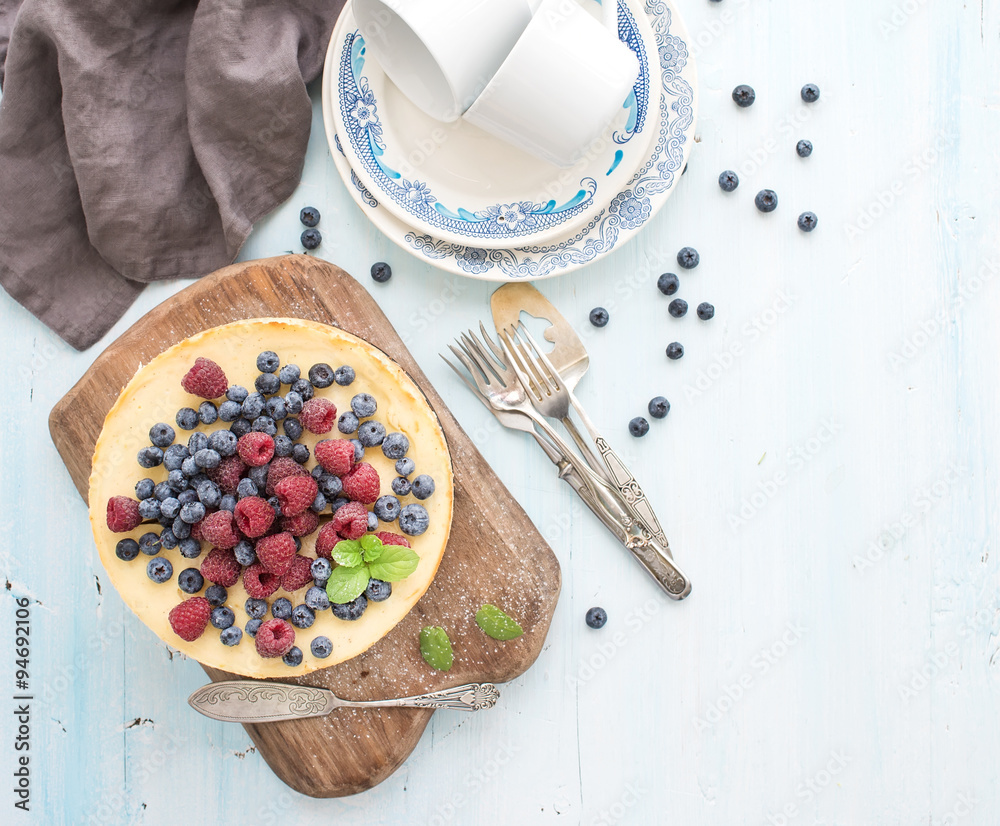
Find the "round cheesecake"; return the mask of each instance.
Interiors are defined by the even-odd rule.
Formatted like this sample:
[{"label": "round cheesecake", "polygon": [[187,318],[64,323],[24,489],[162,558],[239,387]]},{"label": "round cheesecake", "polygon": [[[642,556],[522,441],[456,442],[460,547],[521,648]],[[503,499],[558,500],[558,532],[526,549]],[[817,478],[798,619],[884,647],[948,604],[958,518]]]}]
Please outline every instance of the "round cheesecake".
[{"label": "round cheesecake", "polygon": [[[454,486],[450,457],[441,426],[421,391],[393,360],[363,340],[331,326],[297,319],[251,319],[212,328],[173,345],[135,373],[108,414],[95,449],[89,492],[90,520],[102,563],[125,602],[164,642],[207,666],[246,676],[262,678],[297,676],[356,657],[386,635],[424,594],[434,577],[448,541],[452,516]],[[150,427],[162,422],[174,427],[176,444],[186,444],[194,431],[209,433],[232,426],[221,419],[188,432],[174,421],[180,408],[197,408],[205,400],[184,390],[181,381],[199,358],[210,360],[224,370],[226,382],[254,391],[258,353],[276,352],[281,365],[297,364],[304,379],[313,365],[348,366],[355,370],[353,382],[314,388],[315,398],[333,402],[339,415],[350,410],[355,394],[371,394],[378,404],[375,413],[361,422],[378,421],[388,433],[402,433],[410,443],[406,455],[414,464],[409,480],[427,474],[434,482],[433,493],[420,501],[411,492],[404,496],[394,494],[391,484],[397,477],[396,463],[378,446],[367,447],[361,460],[377,470],[381,495],[397,495],[401,505],[418,504],[427,510],[428,526],[420,535],[406,535],[398,521],[379,521],[375,531],[402,535],[419,558],[415,571],[392,585],[391,595],[383,601],[370,600],[358,620],[338,619],[330,609],[316,611],[312,626],[295,628],[295,646],[302,651],[302,662],[290,665],[280,656],[261,656],[249,632],[234,646],[222,643],[219,629],[210,622],[198,638],[188,642],[176,634],[168,615],[177,605],[193,597],[204,597],[211,581],[194,594],[181,590],[177,576],[187,568],[199,568],[213,547],[205,540],[197,558],[185,558],[177,547],[125,561],[115,554],[119,541],[165,530],[156,520],[117,534],[108,527],[107,504],[112,497],[137,498],[136,483],[147,477],[157,484],[166,482],[169,474],[162,464],[146,469],[137,462],[137,453],[150,445]],[[234,626],[244,630],[251,618],[244,609],[248,595],[241,578],[227,589],[225,604],[235,615]],[[357,439],[358,433],[344,434],[335,423],[331,432],[317,435],[306,430],[295,441],[309,447],[309,458],[302,466],[307,472],[316,468],[315,443],[327,439]],[[309,586],[322,584],[311,582],[291,593],[280,588],[267,598],[266,622],[272,619],[272,604],[282,597],[299,607]],[[170,561],[172,575],[164,582],[153,581],[146,567],[156,557]],[[315,560],[318,530],[301,537],[299,555]],[[311,642],[321,636],[329,639],[333,652],[323,658],[313,654]],[[321,526],[334,518],[329,504],[316,509]],[[290,388],[284,384],[276,394],[284,396]],[[283,421],[277,422],[277,434],[282,434]]]}]

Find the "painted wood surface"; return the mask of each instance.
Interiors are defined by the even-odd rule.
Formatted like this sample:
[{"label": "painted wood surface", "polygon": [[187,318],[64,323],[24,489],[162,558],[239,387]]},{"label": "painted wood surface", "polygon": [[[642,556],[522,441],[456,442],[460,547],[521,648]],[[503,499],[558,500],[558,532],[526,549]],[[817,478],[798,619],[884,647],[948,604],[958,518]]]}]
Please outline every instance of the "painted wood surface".
[{"label": "painted wood surface", "polygon": [[[561,483],[528,438],[501,430],[437,357],[453,334],[487,316],[490,285],[447,276],[411,259],[373,229],[345,191],[329,159],[318,108],[302,185],[291,200],[258,226],[241,256],[248,259],[299,250],[297,212],[306,203],[322,210],[323,256],[363,280],[457,419],[551,544],[563,567],[563,591],[544,652],[490,714],[437,713],[401,770],[373,790],[338,800],[309,800],[282,785],[240,729],[194,717],[179,700],[205,680],[198,665],[171,655],[101,583],[83,507],[45,431],[48,412],[98,354],[72,352],[5,297],[0,300],[8,381],[0,437],[0,567],[10,586],[0,619],[11,630],[14,595],[32,597],[35,710],[32,732],[34,813],[13,819],[11,792],[3,792],[4,822],[174,824],[198,819],[267,824],[548,824],[971,824],[994,825],[1000,806],[998,491],[1000,192],[1000,6],[986,2],[684,0],[681,6],[696,46],[701,86],[699,136],[686,175],[665,207],[637,238],[602,262],[539,286],[585,334],[593,363],[578,395],[656,503],[672,547],[695,584],[688,601],[668,605]],[[684,244],[700,249],[702,265],[682,278],[682,298],[716,304],[715,320],[671,319],[653,283]],[[674,408],[642,441],[629,438],[626,423],[661,392]],[[153,286],[106,339],[110,341],[181,284]],[[779,192],[780,208],[768,217],[754,212],[752,194],[766,186]],[[5,772],[13,771],[13,713],[0,713]],[[744,81],[758,90],[752,109],[736,109],[729,92]],[[383,286],[364,277],[373,260],[391,261],[396,275]],[[611,619],[600,633],[584,626],[584,611],[599,603]],[[591,331],[586,313],[597,304],[610,309],[609,327]],[[731,196],[720,192],[715,178],[730,167],[743,181]],[[803,209],[816,211],[820,227],[807,237],[794,224]],[[823,88],[818,104],[804,108],[797,91],[807,81]],[[662,349],[673,339],[685,343],[685,358],[668,363]],[[817,147],[808,161],[794,155],[800,136]],[[0,679],[9,687],[14,667],[8,655]]]}]

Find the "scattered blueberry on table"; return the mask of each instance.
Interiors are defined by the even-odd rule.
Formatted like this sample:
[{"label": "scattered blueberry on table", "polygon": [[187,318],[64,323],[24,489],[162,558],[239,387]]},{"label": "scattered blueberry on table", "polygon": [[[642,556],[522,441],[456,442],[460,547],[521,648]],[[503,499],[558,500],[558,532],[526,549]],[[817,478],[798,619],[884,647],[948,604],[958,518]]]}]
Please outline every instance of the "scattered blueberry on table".
[{"label": "scattered blueberry on table", "polygon": [[719,187],[725,192],[731,192],[737,189],[739,185],[739,178],[736,172],[729,170],[724,170],[719,177]]},{"label": "scattered blueberry on table", "polygon": [[735,87],[732,93],[732,98],[737,105],[742,108],[746,108],[752,105],[755,100],[755,92],[753,88],[746,84],[742,84]]},{"label": "scattered blueberry on table", "polygon": [[658,419],[662,419],[669,413],[670,407],[669,401],[664,396],[656,396],[649,401],[648,406],[648,411],[651,416]]},{"label": "scattered blueberry on table", "polygon": [[312,228],[308,228],[302,232],[300,239],[302,246],[307,250],[314,250],[319,247],[322,241],[322,234],[318,229]]},{"label": "scattered blueberry on table", "polygon": [[663,294],[669,296],[675,294],[678,290],[680,285],[678,276],[673,273],[662,273],[657,280],[657,289]]},{"label": "scattered blueberry on table", "polygon": [[628,427],[631,435],[637,438],[645,436],[649,429],[649,422],[643,417],[639,416],[630,420]]},{"label": "scattered blueberry on table", "polygon": [[697,308],[697,314],[699,318],[704,321],[712,319],[715,313],[715,308],[710,302],[701,302]]},{"label": "scattered blueberry on table", "polygon": [[772,190],[768,189],[764,189],[757,193],[755,200],[755,205],[758,210],[763,213],[768,213],[772,212],[777,208],[778,200],[776,193]]},{"label": "scattered blueberry on table", "polygon": [[684,349],[682,344],[678,342],[671,342],[666,349],[666,354],[669,359],[674,360],[680,359],[684,353]]},{"label": "scattered blueberry on table", "polygon": [[610,316],[607,310],[602,307],[596,307],[590,311],[589,318],[590,322],[594,327],[603,328],[609,323]]},{"label": "scattered blueberry on table", "polygon": [[814,84],[808,83],[801,88],[801,96],[802,100],[808,103],[812,103],[819,99],[820,95],[820,89]]},{"label": "scattered blueberry on table", "polygon": [[392,278],[392,270],[389,264],[385,262],[377,262],[372,265],[370,272],[372,279],[378,283],[386,283]]},{"label": "scattered blueberry on table", "polygon": [[607,613],[602,607],[591,607],[586,614],[586,624],[590,627],[596,629],[602,628],[607,623]]},{"label": "scattered blueberry on table", "polygon": [[700,262],[700,255],[693,247],[683,247],[677,254],[677,259],[678,265],[685,269],[693,269],[697,267]]},{"label": "scattered blueberry on table", "polygon": [[817,217],[813,212],[806,211],[801,214],[798,219],[798,227],[804,232],[812,232],[817,225],[818,221]]},{"label": "scattered blueberry on table", "polygon": [[678,298],[671,301],[668,307],[668,311],[671,316],[675,318],[680,318],[687,314],[688,308],[688,303],[683,299]]},{"label": "scattered blueberry on table", "polygon": [[813,150],[813,145],[811,141],[804,139],[798,141],[796,147],[796,151],[799,157],[806,158],[812,154]]},{"label": "scattered blueberry on table", "polygon": [[320,218],[320,213],[316,208],[307,206],[300,211],[300,221],[306,228],[313,228],[318,225]]}]

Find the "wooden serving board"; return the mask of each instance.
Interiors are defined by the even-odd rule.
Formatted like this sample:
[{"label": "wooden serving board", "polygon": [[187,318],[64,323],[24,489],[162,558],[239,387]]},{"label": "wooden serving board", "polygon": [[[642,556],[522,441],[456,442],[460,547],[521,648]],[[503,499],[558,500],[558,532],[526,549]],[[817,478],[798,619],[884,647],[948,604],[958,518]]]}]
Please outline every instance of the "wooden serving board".
[{"label": "wooden serving board", "polygon": [[[86,499],[93,450],[107,412],[139,366],[183,338],[230,321],[261,317],[296,317],[332,324],[367,340],[397,361],[423,390],[442,423],[452,456],[455,476],[454,518],[449,542],[435,580],[425,595],[395,629],[360,657],[299,678],[297,682],[325,687],[348,699],[378,699],[440,689],[469,682],[505,682],[524,672],[540,654],[562,583],[558,562],[546,542],[477,450],[427,380],[374,300],[356,281],[339,268],[307,255],[290,255],[233,265],[205,277],[150,311],[98,357],[93,366],[50,413],[50,433],[81,495]],[[313,797],[335,797],[361,792],[386,779],[411,753],[434,711],[419,709],[396,709],[374,711],[338,710],[328,717],[244,726],[260,753],[284,783]],[[423,625],[443,625],[454,642],[455,664],[449,673],[433,672],[420,657],[418,635]],[[516,640],[499,643],[485,636],[474,623],[474,611],[486,601],[498,604],[518,619],[526,632]],[[233,678],[226,672],[205,668],[213,681]]]}]

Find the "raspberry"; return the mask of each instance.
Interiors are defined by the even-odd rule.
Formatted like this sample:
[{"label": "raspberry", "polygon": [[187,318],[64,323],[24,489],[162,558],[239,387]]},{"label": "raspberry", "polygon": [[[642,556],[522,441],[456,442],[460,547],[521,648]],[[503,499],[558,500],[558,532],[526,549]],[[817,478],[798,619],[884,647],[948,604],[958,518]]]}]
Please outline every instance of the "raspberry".
[{"label": "raspberry", "polygon": [[313,560],[304,556],[296,555],[293,559],[290,568],[281,578],[281,587],[286,591],[290,593],[296,591],[313,582],[311,570],[311,564]]},{"label": "raspberry", "polygon": [[256,650],[261,657],[267,658],[282,657],[294,646],[295,638],[294,628],[287,622],[281,619],[272,619],[260,624],[255,640]]},{"label": "raspberry", "polygon": [[402,546],[407,548],[411,548],[409,541],[403,536],[394,533],[382,531],[384,532],[377,532],[375,535],[385,546]]},{"label": "raspberry", "polygon": [[363,462],[356,465],[343,479],[343,494],[354,501],[369,504],[373,503],[377,500],[380,490],[380,482],[378,474],[374,467],[367,463]]},{"label": "raspberry", "polygon": [[231,549],[240,541],[234,530],[233,512],[221,510],[210,514],[203,519],[200,524],[200,538],[221,549]]},{"label": "raspberry", "polygon": [[183,640],[191,642],[199,638],[208,624],[212,608],[204,597],[194,597],[183,601],[177,605],[169,612],[168,619],[173,630]]},{"label": "raspberry", "polygon": [[319,525],[319,515],[308,509],[293,517],[283,516],[280,521],[281,530],[289,532],[295,537],[302,537],[307,536],[315,531]]},{"label": "raspberry", "polygon": [[314,450],[315,457],[318,463],[328,472],[341,477],[347,474],[354,465],[355,449],[353,443],[347,439],[333,439],[331,440],[323,440],[317,443]]},{"label": "raspberry", "polygon": [[202,524],[203,520],[199,520],[201,521],[191,524],[190,529],[190,537],[200,542],[203,538],[202,533]]},{"label": "raspberry", "polygon": [[299,417],[301,424],[309,431],[316,434],[324,434],[330,432],[336,420],[337,414],[337,407],[327,399],[313,398],[305,403]]},{"label": "raspberry", "polygon": [[217,467],[208,469],[206,473],[211,480],[217,484],[224,493],[235,494],[239,482],[245,470],[246,466],[239,456],[233,456],[223,458]]},{"label": "raspberry", "polygon": [[237,447],[240,458],[248,465],[252,467],[259,467],[268,463],[274,455],[274,442],[272,437],[262,432],[254,431],[244,435],[239,438]]},{"label": "raspberry", "polygon": [[341,539],[358,539],[367,532],[368,520],[368,511],[361,502],[351,502],[338,509],[330,523]]},{"label": "raspberry", "polygon": [[285,478],[292,476],[301,476],[310,474],[304,468],[290,457],[281,457],[274,459],[269,466],[266,485],[266,493],[270,496],[276,495],[275,489],[277,484]]},{"label": "raspberry", "polygon": [[205,399],[214,399],[224,395],[228,387],[228,382],[222,369],[213,360],[199,357],[191,368],[181,381],[182,387],[187,392]]},{"label": "raspberry", "polygon": [[259,539],[256,545],[256,551],[258,558],[268,572],[281,576],[287,572],[296,553],[296,548],[294,539],[290,533],[283,532]]},{"label": "raspberry", "polygon": [[200,567],[200,572],[204,578],[216,584],[228,588],[235,584],[239,579],[241,567],[236,559],[234,552],[230,549],[213,548],[203,561]]},{"label": "raspberry", "polygon": [[327,522],[320,531],[315,544],[317,555],[326,559],[330,559],[332,549],[341,539],[333,522]]},{"label": "raspberry", "polygon": [[262,563],[258,562],[244,569],[242,580],[244,588],[249,596],[256,599],[266,599],[276,591],[280,584],[280,577],[266,570]]},{"label": "raspberry", "polygon": [[257,496],[250,496],[238,501],[233,514],[238,528],[242,534],[249,538],[257,538],[265,535],[274,521],[275,515],[273,508],[263,499]]},{"label": "raspberry", "polygon": [[112,532],[121,533],[130,531],[137,527],[143,521],[139,511],[139,502],[128,497],[122,496],[114,496],[109,499],[107,505],[107,525]]},{"label": "raspberry", "polygon": [[295,516],[309,509],[315,499],[318,492],[318,487],[315,479],[310,474],[300,476],[288,476],[275,485],[275,492],[279,499],[283,516]]}]

